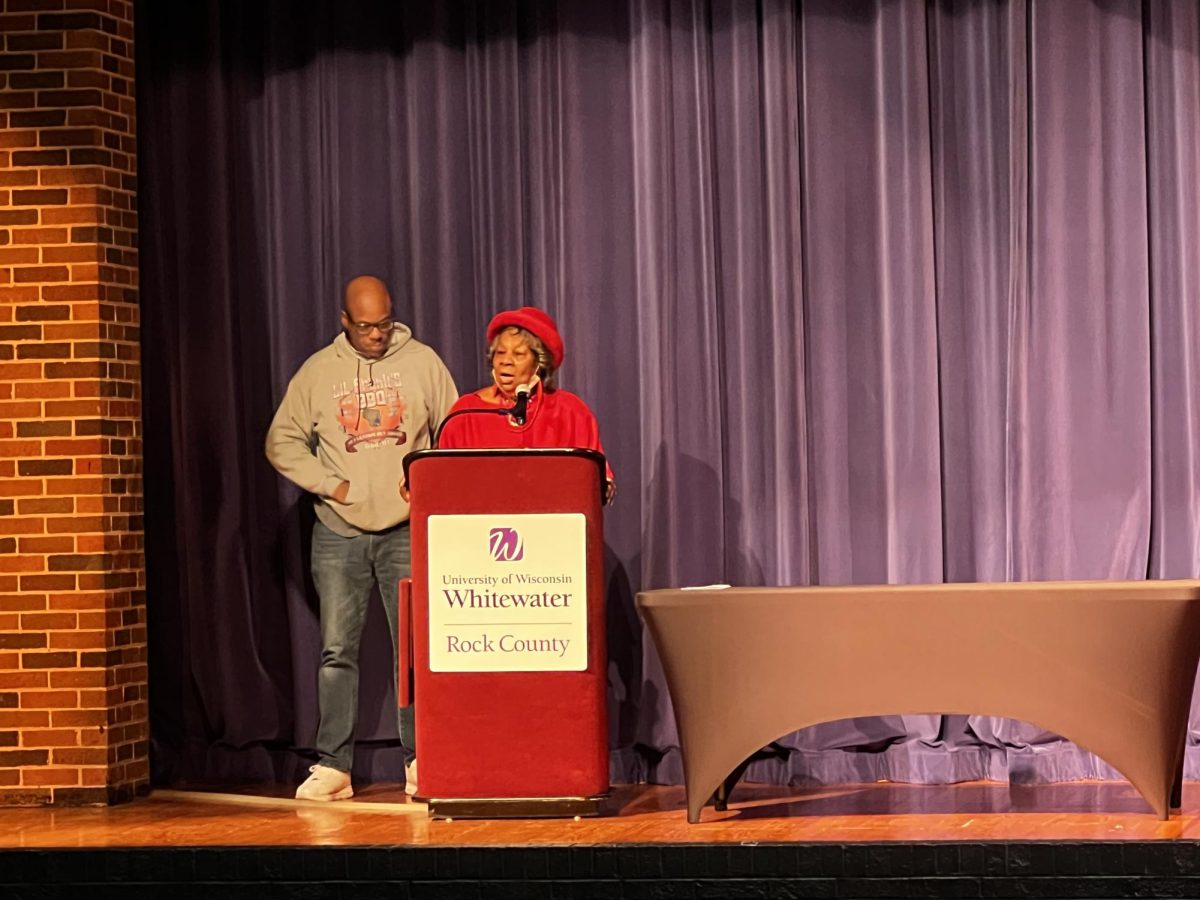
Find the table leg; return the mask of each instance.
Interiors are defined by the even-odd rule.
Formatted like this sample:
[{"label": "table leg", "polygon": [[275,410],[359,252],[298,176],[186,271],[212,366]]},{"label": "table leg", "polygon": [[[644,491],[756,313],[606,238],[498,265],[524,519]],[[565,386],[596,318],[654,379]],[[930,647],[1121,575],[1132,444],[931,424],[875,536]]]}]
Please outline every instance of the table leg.
[{"label": "table leg", "polygon": [[728,808],[728,803],[729,797],[735,787],[740,780],[748,765],[748,761],[734,770],[718,787],[714,795],[714,808],[718,811],[726,811]]},{"label": "table leg", "polygon": [[1182,803],[1182,795],[1184,764],[1185,755],[1181,752],[1178,766],[1173,779],[1168,806],[1168,814],[1181,812]]},{"label": "table leg", "polygon": [[719,785],[713,797],[714,808],[718,811],[726,811],[728,807],[728,796],[731,790],[727,779]]},{"label": "table leg", "polygon": [[728,798],[754,758],[750,757],[737,766],[724,780],[718,787],[713,797],[714,808],[718,811],[726,811],[728,807]]}]

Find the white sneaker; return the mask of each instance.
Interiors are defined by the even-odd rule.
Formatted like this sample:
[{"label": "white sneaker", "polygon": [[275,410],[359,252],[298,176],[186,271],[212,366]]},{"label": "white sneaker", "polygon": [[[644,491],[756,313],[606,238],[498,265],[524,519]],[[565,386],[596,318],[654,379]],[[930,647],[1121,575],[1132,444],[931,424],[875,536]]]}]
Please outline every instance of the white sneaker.
[{"label": "white sneaker", "polygon": [[325,801],[350,799],[353,795],[350,775],[336,769],[321,765],[310,766],[310,776],[296,791],[295,799]]},{"label": "white sneaker", "polygon": [[413,796],[418,793],[417,778],[417,760],[414,758],[411,762],[405,765],[406,780],[405,791],[407,795]]}]

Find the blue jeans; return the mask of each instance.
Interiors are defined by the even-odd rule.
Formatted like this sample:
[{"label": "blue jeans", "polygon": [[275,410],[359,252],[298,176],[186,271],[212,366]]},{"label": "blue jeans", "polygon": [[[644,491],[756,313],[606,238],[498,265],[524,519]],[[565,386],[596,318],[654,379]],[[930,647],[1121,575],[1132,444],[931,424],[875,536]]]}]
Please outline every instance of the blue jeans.
[{"label": "blue jeans", "polygon": [[[321,764],[349,773],[352,769],[358,702],[359,674],[358,662],[363,627],[373,586],[377,584],[382,598],[393,650],[392,673],[396,673],[398,583],[411,573],[410,532],[407,522],[387,530],[348,537],[338,535],[318,520],[314,526],[312,546],[312,574],[319,597],[322,649],[318,689],[320,719],[316,742]],[[415,745],[412,708],[399,710],[399,734],[410,757]]]}]

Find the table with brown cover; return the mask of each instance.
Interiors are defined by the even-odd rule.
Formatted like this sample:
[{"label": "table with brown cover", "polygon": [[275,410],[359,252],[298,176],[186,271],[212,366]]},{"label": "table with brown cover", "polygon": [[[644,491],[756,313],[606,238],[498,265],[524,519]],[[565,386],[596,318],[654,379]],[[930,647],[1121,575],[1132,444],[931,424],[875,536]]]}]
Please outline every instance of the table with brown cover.
[{"label": "table with brown cover", "polygon": [[689,822],[698,822],[702,807],[750,755],[784,734],[822,722],[855,717],[903,714],[978,714],[1024,720],[1061,735],[1096,754],[1126,776],[1162,819],[1177,807],[1191,696],[1200,650],[1200,581],[1140,581],[757,588],[713,588],[647,591],[636,600],[661,657],[675,711],[685,775]]}]

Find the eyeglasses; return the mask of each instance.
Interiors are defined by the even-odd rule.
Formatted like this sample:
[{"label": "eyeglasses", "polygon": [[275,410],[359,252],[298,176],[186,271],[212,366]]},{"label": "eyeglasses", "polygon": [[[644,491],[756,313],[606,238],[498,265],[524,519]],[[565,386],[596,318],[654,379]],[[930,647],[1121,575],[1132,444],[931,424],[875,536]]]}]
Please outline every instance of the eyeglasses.
[{"label": "eyeglasses", "polygon": [[357,334],[365,336],[369,334],[372,330],[377,329],[382,334],[387,334],[393,331],[396,324],[394,320],[390,319],[385,319],[373,323],[369,323],[349,321],[350,326]]}]

